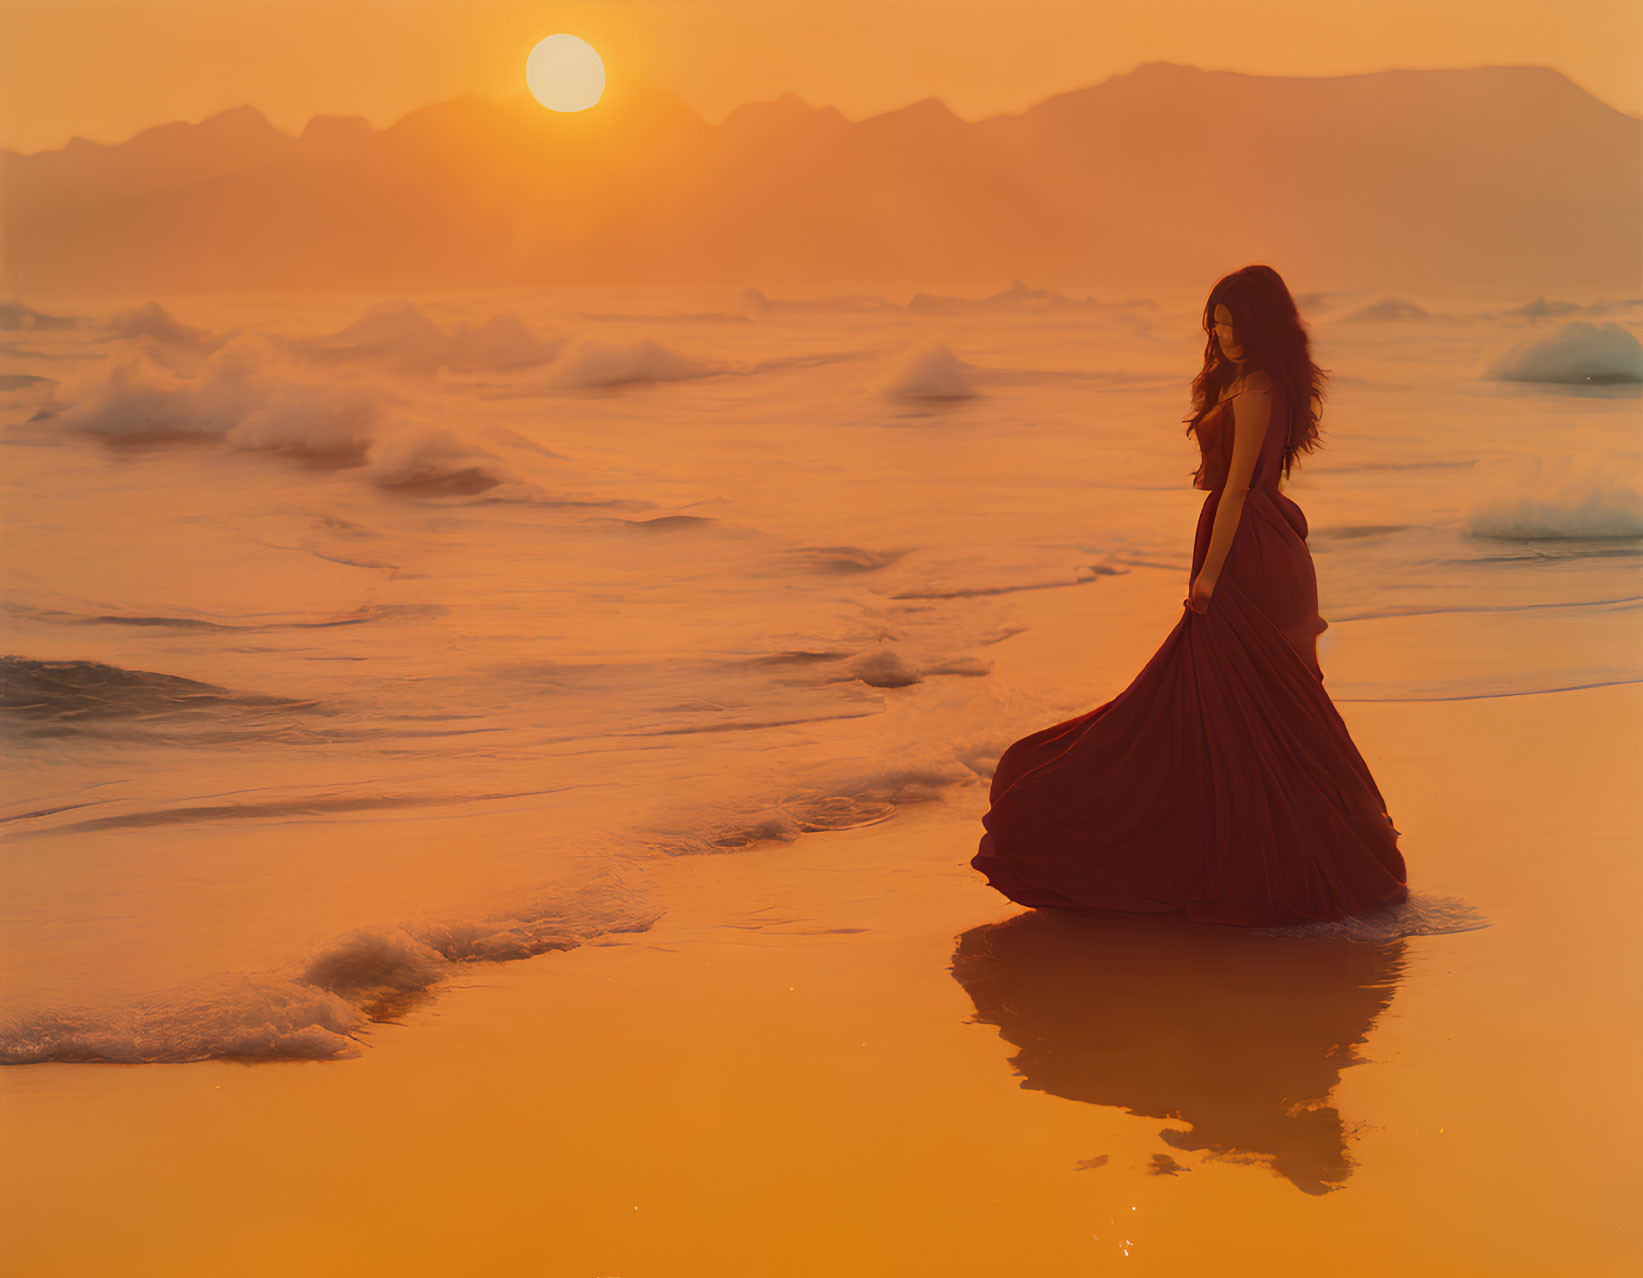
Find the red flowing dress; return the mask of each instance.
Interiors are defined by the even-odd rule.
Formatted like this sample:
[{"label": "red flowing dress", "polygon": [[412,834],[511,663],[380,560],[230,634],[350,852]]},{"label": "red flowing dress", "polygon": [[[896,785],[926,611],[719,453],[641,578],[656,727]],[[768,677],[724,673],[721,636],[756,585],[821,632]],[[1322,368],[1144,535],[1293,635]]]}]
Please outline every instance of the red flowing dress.
[{"label": "red flowing dress", "polygon": [[[1272,412],[1230,550],[1203,614],[1185,606],[1175,627],[1129,686],[1102,706],[1019,739],[1005,751],[995,768],[979,851],[970,862],[996,889],[1018,904],[1181,915],[1189,920],[1250,926],[1273,926],[1334,920],[1407,899],[1406,868],[1383,798],[1322,682],[1315,641],[1323,630],[1305,515],[1278,485],[1292,412],[1286,393],[1274,385]],[[1228,397],[1200,422],[1197,433],[1203,461],[1193,486],[1209,490],[1198,518],[1189,584],[1204,562],[1232,454],[1233,400]]]}]

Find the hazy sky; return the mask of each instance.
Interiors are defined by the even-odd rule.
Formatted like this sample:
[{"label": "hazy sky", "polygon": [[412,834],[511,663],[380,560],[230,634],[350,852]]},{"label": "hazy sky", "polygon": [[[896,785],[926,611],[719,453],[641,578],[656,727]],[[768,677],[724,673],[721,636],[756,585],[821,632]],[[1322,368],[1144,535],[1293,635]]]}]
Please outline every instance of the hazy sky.
[{"label": "hazy sky", "polygon": [[814,105],[833,104],[853,119],[934,95],[967,119],[1011,111],[1154,60],[1262,74],[1321,76],[1406,67],[1546,64],[1619,109],[1643,115],[1643,5],[1632,0],[934,0],[165,0],[0,0],[0,147],[29,151],[60,146],[73,134],[112,143],[153,124],[201,117],[246,102],[294,133],[314,114],[359,114],[381,127],[417,107],[472,91],[499,98],[522,93],[524,59],[535,42],[560,30],[578,34],[599,49],[611,80],[632,75],[672,89],[714,123],[735,105],[793,91]]}]

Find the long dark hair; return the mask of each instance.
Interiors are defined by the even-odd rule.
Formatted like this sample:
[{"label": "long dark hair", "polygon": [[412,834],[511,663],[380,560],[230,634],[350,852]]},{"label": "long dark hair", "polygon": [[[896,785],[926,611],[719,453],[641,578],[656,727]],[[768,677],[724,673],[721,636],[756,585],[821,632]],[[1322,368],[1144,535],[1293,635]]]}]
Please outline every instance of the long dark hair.
[{"label": "long dark hair", "polygon": [[1244,353],[1244,373],[1266,371],[1273,382],[1273,394],[1286,396],[1290,407],[1288,435],[1283,451],[1283,474],[1287,478],[1293,461],[1300,453],[1310,453],[1319,446],[1324,380],[1329,374],[1312,362],[1309,336],[1287,285],[1273,267],[1253,263],[1223,277],[1212,287],[1201,318],[1206,335],[1204,364],[1193,383],[1193,409],[1186,432],[1190,435],[1218,401],[1221,391],[1239,375],[1238,367],[1221,352],[1214,331],[1216,307],[1224,305],[1232,317],[1234,333]]}]

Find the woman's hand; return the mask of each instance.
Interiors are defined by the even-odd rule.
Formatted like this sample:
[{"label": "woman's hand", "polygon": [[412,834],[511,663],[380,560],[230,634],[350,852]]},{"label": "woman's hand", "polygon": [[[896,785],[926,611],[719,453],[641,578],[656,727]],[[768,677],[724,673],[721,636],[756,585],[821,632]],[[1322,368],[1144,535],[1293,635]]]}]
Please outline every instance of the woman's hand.
[{"label": "woman's hand", "polygon": [[1201,573],[1191,583],[1188,596],[1184,601],[1185,606],[1200,614],[1205,612],[1213,592],[1215,581]]}]

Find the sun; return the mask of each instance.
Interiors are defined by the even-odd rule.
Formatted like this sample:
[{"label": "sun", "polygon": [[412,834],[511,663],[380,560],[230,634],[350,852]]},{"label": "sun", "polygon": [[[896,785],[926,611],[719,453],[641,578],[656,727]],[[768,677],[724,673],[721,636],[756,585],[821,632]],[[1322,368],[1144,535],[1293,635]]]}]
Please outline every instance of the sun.
[{"label": "sun", "polygon": [[526,67],[526,83],[536,100],[549,109],[564,112],[582,111],[593,106],[600,100],[605,84],[604,64],[592,46],[577,36],[559,33],[547,37],[535,45],[528,57]]}]

